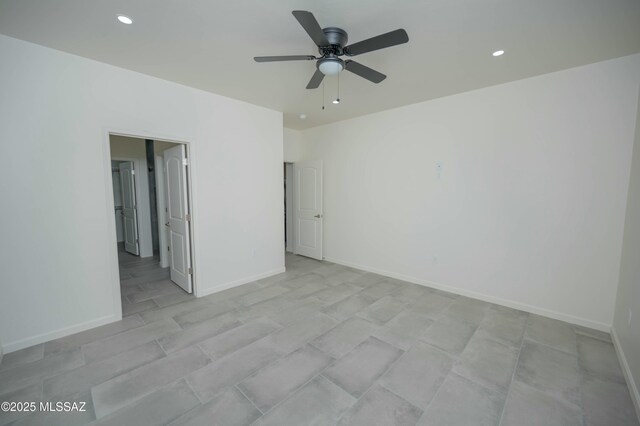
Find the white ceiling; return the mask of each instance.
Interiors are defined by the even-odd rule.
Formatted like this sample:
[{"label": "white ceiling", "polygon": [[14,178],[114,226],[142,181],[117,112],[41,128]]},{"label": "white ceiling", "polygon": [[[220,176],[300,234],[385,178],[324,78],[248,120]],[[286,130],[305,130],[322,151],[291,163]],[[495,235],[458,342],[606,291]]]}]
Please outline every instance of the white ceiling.
[{"label": "white ceiling", "polygon": [[[640,52],[640,0],[248,0],[109,0],[0,0],[0,33],[285,112],[285,127],[302,129],[378,111],[580,65]],[[389,76],[378,86],[346,71],[340,74],[340,105],[329,102],[336,94],[336,77],[325,79],[326,109],[322,111],[322,88],[306,91],[305,86],[316,68],[312,61],[268,63],[254,63],[253,56],[278,55],[316,55],[318,50],[291,13],[295,9],[312,11],[322,26],[337,26],[347,30],[351,43],[402,27],[409,33],[410,43],[352,58]],[[133,17],[134,25],[123,25],[116,20],[117,13]],[[505,56],[494,58],[490,54],[497,49],[505,49]],[[307,113],[305,121],[298,118],[298,113]]]}]

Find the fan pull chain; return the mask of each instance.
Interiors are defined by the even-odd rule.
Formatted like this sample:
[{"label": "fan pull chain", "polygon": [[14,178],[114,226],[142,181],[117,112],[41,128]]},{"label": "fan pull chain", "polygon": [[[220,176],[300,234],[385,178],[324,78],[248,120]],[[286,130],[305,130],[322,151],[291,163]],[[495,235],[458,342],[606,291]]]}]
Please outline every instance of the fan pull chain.
[{"label": "fan pull chain", "polygon": [[325,86],[324,81],[323,79],[322,86],[322,110],[325,110]]}]

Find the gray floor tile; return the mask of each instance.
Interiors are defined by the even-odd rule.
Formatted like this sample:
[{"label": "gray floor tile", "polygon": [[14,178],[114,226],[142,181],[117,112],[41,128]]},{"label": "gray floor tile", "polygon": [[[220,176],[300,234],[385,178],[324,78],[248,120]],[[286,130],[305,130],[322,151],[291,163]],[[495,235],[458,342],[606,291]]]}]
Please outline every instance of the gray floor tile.
[{"label": "gray floor tile", "polygon": [[460,356],[454,368],[454,372],[484,386],[501,392],[506,394],[508,388],[511,381],[518,357],[518,352],[510,347],[496,341],[480,337],[474,336],[469,342]]},{"label": "gray floor tile", "polygon": [[552,425],[565,426],[582,426],[582,414],[580,409],[557,398],[550,396],[516,380],[511,385],[503,415],[501,426],[548,426]]},{"label": "gray floor tile", "polygon": [[252,343],[281,328],[279,325],[266,318],[261,318],[231,329],[199,343],[200,348],[208,354],[212,359],[216,360],[221,358]]},{"label": "gray floor tile", "polygon": [[439,317],[455,300],[456,298],[444,296],[440,294],[432,292],[426,294],[417,298],[410,302],[408,309],[429,317],[435,319]]},{"label": "gray floor tile", "polygon": [[158,308],[158,305],[151,299],[138,303],[133,304],[124,298],[122,305],[122,313],[123,317],[125,317],[147,311],[153,309]]},{"label": "gray floor tile", "polygon": [[162,347],[167,353],[171,353],[183,348],[190,346],[226,331],[242,325],[233,314],[225,314],[220,316],[192,325],[190,327],[159,337],[158,341]]},{"label": "gray floor tile", "polygon": [[542,317],[537,315],[530,314],[525,333],[525,338],[532,340],[565,352],[575,355],[577,354],[577,347],[576,334],[573,326],[564,322]]},{"label": "gray floor tile", "polygon": [[[88,401],[85,413],[33,413],[15,420],[12,425],[71,426],[92,423],[98,410],[98,424],[262,424],[335,424],[341,417],[343,424],[414,424],[415,414],[426,408],[420,422],[442,424],[495,423],[494,404],[507,397],[501,425],[522,424],[638,425],[631,399],[608,334],[382,276],[286,253],[285,259],[288,272],[196,299],[182,292],[159,267],[158,258],[141,258],[120,252],[124,320],[6,355],[0,366],[0,393],[12,398]],[[181,362],[174,359],[191,350],[192,362]],[[240,388],[267,412],[266,418]],[[95,409],[90,389],[99,393]],[[342,357],[327,365],[330,354]],[[170,352],[168,356],[156,340],[162,341]],[[143,300],[131,305],[128,299]],[[520,354],[517,370],[513,365]]]},{"label": "gray floor tile", "polygon": [[160,347],[156,342],[150,342],[125,352],[120,353],[93,364],[86,365],[55,376],[44,381],[44,397],[48,399],[58,396],[60,397],[77,393],[88,390],[92,387],[131,370],[155,360],[164,357],[164,353]]},{"label": "gray floor tile", "polygon": [[385,280],[368,287],[361,291],[360,295],[361,294],[369,296],[377,300],[384,297],[389,295],[398,290],[399,286],[397,283],[391,282],[387,278]]},{"label": "gray floor tile", "polygon": [[453,355],[459,355],[464,349],[476,330],[476,326],[466,322],[448,317],[441,317],[432,324],[426,331],[422,340]]},{"label": "gray floor tile", "polygon": [[158,296],[151,299],[160,307],[164,307],[178,303],[191,300],[195,298],[193,294],[187,293],[183,291],[179,291],[181,292],[176,292],[165,295]]},{"label": "gray floor tile", "polygon": [[170,280],[165,280],[163,281],[158,281],[154,282],[152,287],[148,284],[142,284],[141,287],[143,290],[127,295],[127,297],[131,303],[139,303],[150,299],[175,293],[183,292],[183,290]]},{"label": "gray floor tile", "polygon": [[501,342],[514,348],[519,349],[521,345],[528,316],[528,313],[493,305],[486,313],[483,320],[478,328],[477,333]]},{"label": "gray floor tile", "polygon": [[364,272],[358,276],[348,281],[348,282],[357,286],[363,288],[369,287],[383,281],[388,278],[374,273],[368,272]]},{"label": "gray floor tile", "polygon": [[522,347],[515,375],[515,379],[557,398],[578,406],[580,405],[580,374],[577,358],[571,354],[537,343],[525,340]]},{"label": "gray floor tile", "polygon": [[243,306],[249,306],[281,295],[292,290],[288,289],[288,288],[276,285],[277,286],[272,286],[252,292],[242,296],[241,296],[234,300],[239,304]]},{"label": "gray floor tile", "polygon": [[31,363],[42,359],[44,355],[44,344],[39,344],[27,348],[3,355],[0,365],[0,372],[4,371],[19,365]]},{"label": "gray floor tile", "polygon": [[263,368],[241,382],[238,386],[242,391],[262,412],[266,412],[278,403],[286,398],[294,391],[310,380],[332,362],[332,358],[312,346],[308,345]]},{"label": "gray floor tile", "polygon": [[[0,402],[19,403],[33,402],[37,404],[42,400],[42,387],[41,383],[37,383],[12,391],[0,394]],[[0,410],[0,425],[5,425],[18,419],[29,415],[30,411],[10,411]]]},{"label": "gray floor tile", "polygon": [[149,323],[178,316],[184,313],[191,313],[211,306],[211,303],[205,298],[198,298],[157,309],[149,311],[145,311],[140,314],[145,323]]},{"label": "gray floor tile", "polygon": [[289,426],[312,425],[333,425],[349,408],[356,400],[346,392],[322,376],[318,376],[289,398],[258,420],[257,425]]},{"label": "gray floor tile", "polygon": [[361,276],[364,272],[351,269],[347,269],[330,275],[326,277],[326,283],[330,285],[337,285],[341,284],[355,280]]},{"label": "gray floor tile", "polygon": [[331,329],[337,325],[337,321],[324,314],[317,314],[299,322],[287,326],[280,330],[273,333],[267,337],[278,349],[285,353],[289,353],[302,346],[313,339]]},{"label": "gray floor tile", "polygon": [[420,420],[418,426],[498,426],[500,418],[505,401],[505,395],[481,386],[451,372]]},{"label": "gray floor tile", "polygon": [[485,302],[465,297],[458,297],[443,313],[443,315],[448,316],[455,319],[464,321],[476,325],[480,325],[491,305]]},{"label": "gray floor tile", "polygon": [[338,302],[358,292],[361,288],[353,284],[349,283],[343,283],[323,290],[316,293],[312,295],[326,305],[330,305]]},{"label": "gray floor tile", "polygon": [[310,297],[291,304],[289,307],[268,313],[267,316],[275,322],[283,326],[287,326],[301,321],[320,313],[324,306],[322,303],[313,297]]},{"label": "gray floor tile", "polygon": [[640,424],[627,386],[619,383],[605,381],[587,374],[584,378],[582,393],[582,403],[584,411],[585,426],[607,425],[608,426],[637,426]]},{"label": "gray floor tile", "polygon": [[358,313],[357,316],[358,316],[371,322],[378,325],[382,325],[386,323],[405,309],[405,303],[401,302],[390,296],[386,296],[373,303]]},{"label": "gray floor tile", "polygon": [[427,316],[410,311],[405,310],[403,311],[373,333],[373,335],[395,346],[404,350],[408,350],[419,339],[425,336],[429,328],[432,324],[433,320]]},{"label": "gray floor tile", "polygon": [[102,425],[116,425],[157,426],[164,425],[178,418],[182,415],[200,404],[199,400],[184,380],[182,380],[154,392],[137,401],[137,402],[95,422],[95,426]]},{"label": "gray floor tile", "polygon": [[418,299],[426,296],[430,294],[430,290],[426,287],[418,284],[407,283],[402,285],[395,291],[391,295],[396,299],[402,302],[409,304]]},{"label": "gray floor tile", "polygon": [[311,344],[328,354],[334,358],[339,358],[355,348],[358,344],[367,339],[376,328],[375,325],[363,319],[357,318],[351,318],[338,325],[324,334],[314,339]]},{"label": "gray floor tile", "polygon": [[358,312],[375,302],[378,299],[361,293],[357,293],[329,306],[323,310],[324,313],[339,321],[342,321],[354,315]]},{"label": "gray floor tile", "polygon": [[379,385],[375,385],[340,419],[339,425],[344,426],[350,425],[357,426],[372,426],[377,425],[384,426],[388,425],[403,426],[414,426],[422,414],[422,410],[416,407],[383,387]]},{"label": "gray floor tile", "polygon": [[45,379],[54,375],[80,367],[85,363],[80,349],[75,349],[38,360],[27,364],[23,364],[7,370],[0,373],[0,394],[4,394],[36,383],[40,383]]},{"label": "gray floor tile", "polygon": [[378,378],[380,378],[400,356],[403,352],[399,349],[373,337],[366,340],[359,345],[351,352],[336,362],[322,373],[323,375],[358,399]]},{"label": "gray floor tile", "polygon": [[183,312],[173,316],[174,320],[183,328],[187,328],[193,325],[209,320],[234,310],[236,305],[230,301],[225,301],[223,302],[212,302],[205,306],[201,306],[196,309]]},{"label": "gray floor tile", "polygon": [[453,358],[439,350],[420,342],[401,357],[387,374],[382,377],[382,383],[385,387],[418,407],[422,409],[426,408],[449,372],[453,364]]},{"label": "gray floor tile", "polygon": [[199,349],[195,347],[190,347],[145,365],[108,381],[92,388],[92,395],[95,407],[96,417],[101,418],[137,401],[155,391],[161,387],[165,386],[194,371],[200,369],[210,363],[210,359]]},{"label": "gray floor tile", "polygon": [[240,382],[251,374],[281,357],[284,354],[267,338],[263,338],[234,352],[204,368],[189,375],[187,379],[194,389],[202,401],[206,402],[214,398],[227,387],[232,386]]},{"label": "gray floor tile", "polygon": [[626,382],[613,344],[607,342],[583,335],[577,335],[578,347],[578,357],[579,365],[590,374],[607,381],[614,381],[622,384],[626,384]]},{"label": "gray floor tile", "polygon": [[137,315],[133,315],[116,322],[95,328],[44,343],[44,349],[45,357],[48,356],[78,348],[82,345],[118,334],[144,325],[143,320]]},{"label": "gray floor tile", "polygon": [[167,319],[152,323],[99,340],[89,343],[82,347],[87,364],[96,362],[141,345],[147,343],[165,335],[181,330],[177,323],[171,319]]},{"label": "gray floor tile", "polygon": [[170,423],[170,426],[243,426],[250,425],[263,414],[243,395],[235,388],[233,387],[226,390],[213,400],[203,405],[198,406],[177,419]]}]

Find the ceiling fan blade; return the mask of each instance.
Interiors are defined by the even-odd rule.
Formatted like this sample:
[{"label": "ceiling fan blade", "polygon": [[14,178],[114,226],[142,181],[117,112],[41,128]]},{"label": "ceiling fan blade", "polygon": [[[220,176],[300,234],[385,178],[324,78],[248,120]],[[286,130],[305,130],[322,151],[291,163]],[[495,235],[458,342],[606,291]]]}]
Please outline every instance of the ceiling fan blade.
[{"label": "ceiling fan blade", "polygon": [[376,84],[382,82],[387,76],[374,70],[357,62],[348,59],[345,63],[345,69]]},{"label": "ceiling fan blade", "polygon": [[347,55],[353,56],[381,49],[405,43],[409,41],[408,35],[404,29],[400,29],[367,39],[345,47],[344,50]]},{"label": "ceiling fan blade", "polygon": [[324,75],[319,69],[316,69],[316,70],[306,87],[306,89],[315,89],[319,87],[322,82]]},{"label": "ceiling fan blade", "polygon": [[312,13],[307,11],[295,11],[291,12],[305,30],[310,37],[318,47],[322,47],[329,46],[329,43],[322,29]]},{"label": "ceiling fan blade", "polygon": [[309,55],[292,55],[288,56],[270,56],[254,57],[255,62],[268,62],[287,61],[308,60],[312,60],[317,59],[313,56]]}]

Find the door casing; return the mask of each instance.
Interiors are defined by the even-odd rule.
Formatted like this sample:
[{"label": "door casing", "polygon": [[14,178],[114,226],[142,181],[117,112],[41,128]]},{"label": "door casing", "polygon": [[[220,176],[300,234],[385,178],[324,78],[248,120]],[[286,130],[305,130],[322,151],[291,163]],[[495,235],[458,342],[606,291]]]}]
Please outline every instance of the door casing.
[{"label": "door casing", "polygon": [[[113,198],[113,186],[111,172],[111,160],[131,162],[132,158],[112,157],[110,149],[110,136],[122,136],[140,139],[149,139],[185,145],[189,164],[187,175],[189,182],[188,190],[190,210],[192,215],[190,230],[192,277],[192,287],[194,296],[199,297],[199,271],[198,267],[199,251],[199,241],[195,231],[198,225],[196,212],[197,206],[197,182],[194,178],[197,166],[195,146],[188,141],[165,135],[111,128],[103,128],[103,162],[107,217],[109,218],[106,224],[110,238],[106,241],[105,254],[109,260],[110,265],[112,288],[112,303],[116,321],[122,318],[122,308],[120,286],[120,277],[118,259],[117,239],[115,223],[113,216],[115,205]],[[135,166],[138,170],[142,165],[138,160],[133,160],[137,162]]]}]

